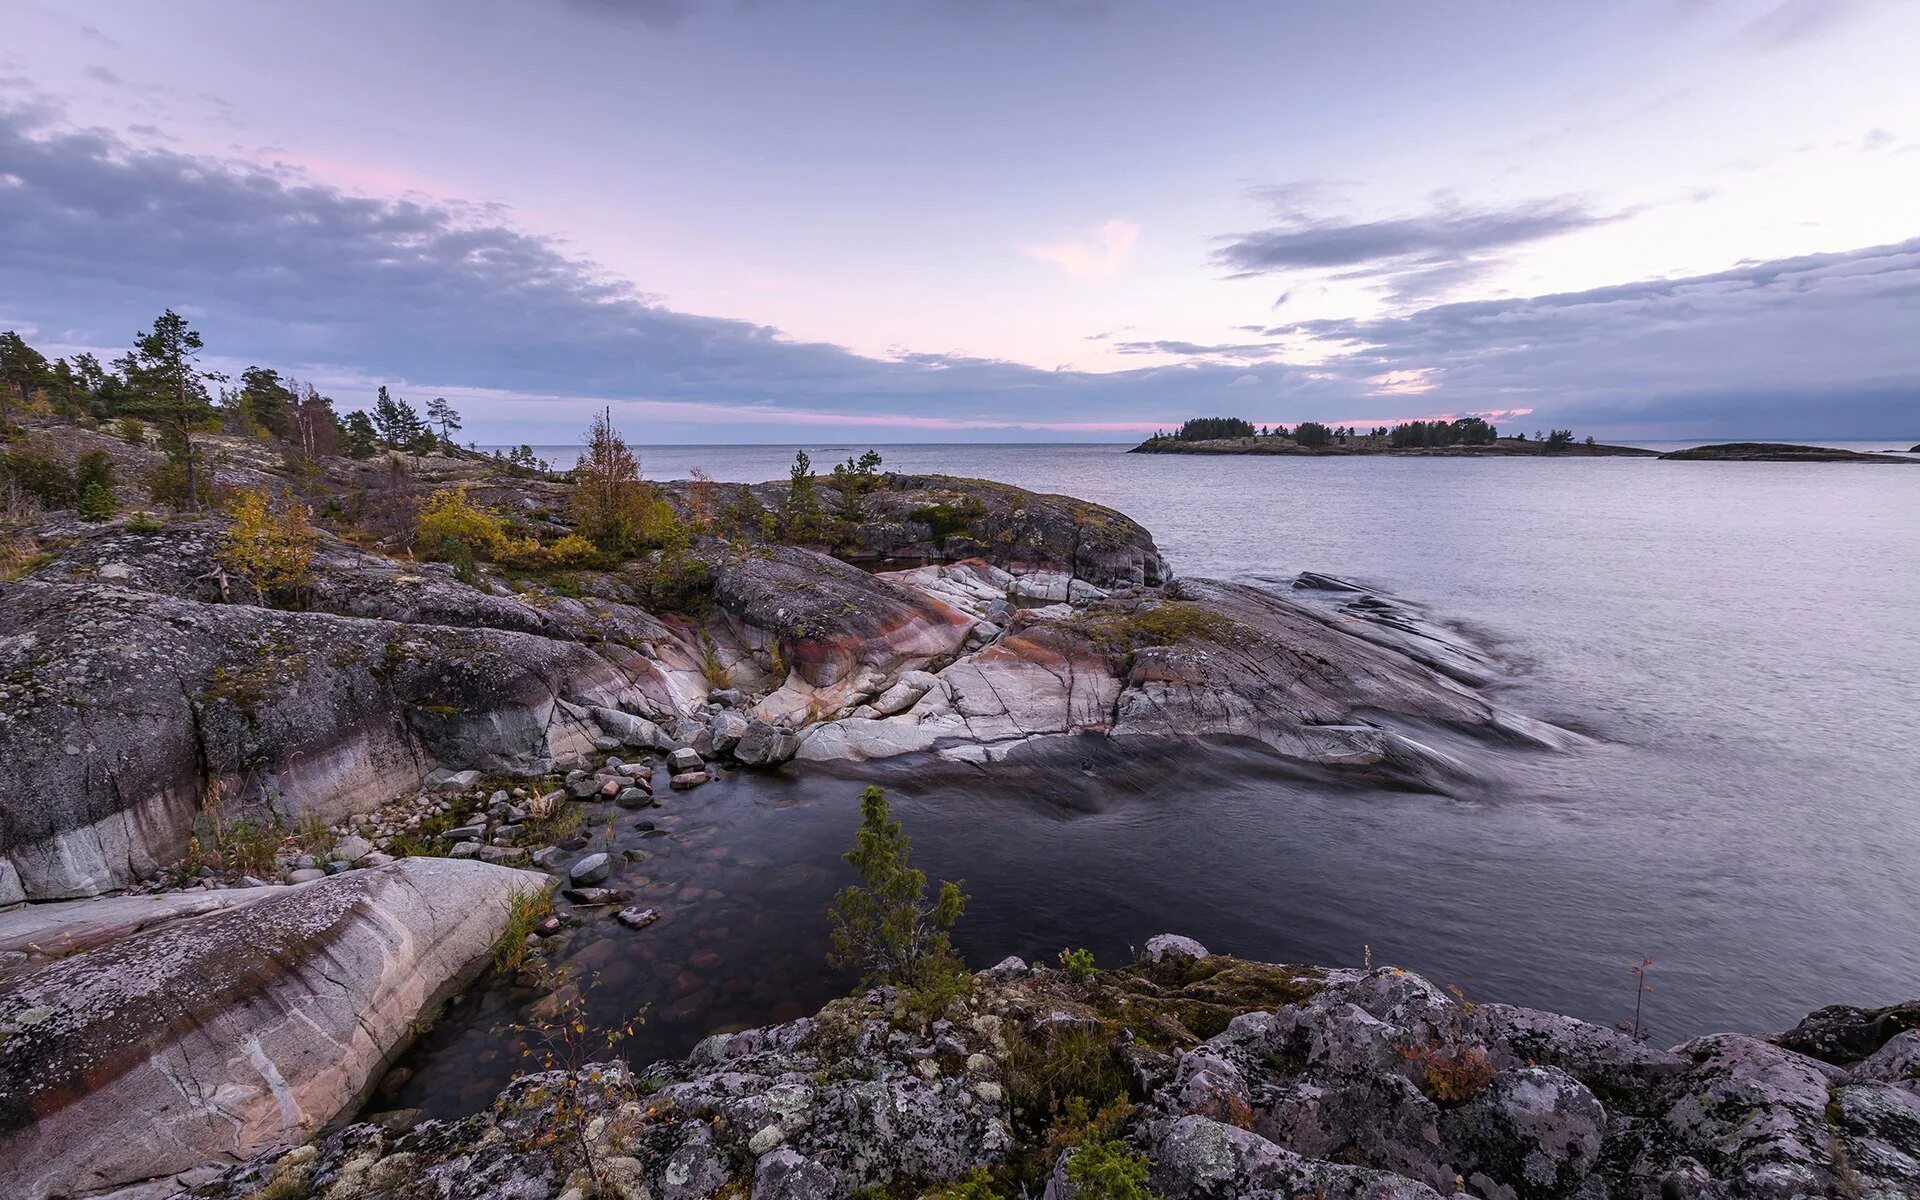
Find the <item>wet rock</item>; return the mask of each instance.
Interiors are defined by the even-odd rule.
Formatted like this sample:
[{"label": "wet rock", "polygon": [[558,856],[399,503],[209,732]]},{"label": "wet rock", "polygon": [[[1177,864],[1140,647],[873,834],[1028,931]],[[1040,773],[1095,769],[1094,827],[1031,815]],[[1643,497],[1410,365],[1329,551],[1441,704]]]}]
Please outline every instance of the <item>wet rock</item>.
[{"label": "wet rock", "polygon": [[576,905],[587,907],[601,907],[622,902],[626,897],[626,893],[619,889],[595,887],[571,887],[563,890],[563,895]]},{"label": "wet rock", "polygon": [[547,870],[556,870],[564,860],[566,856],[564,851],[554,845],[536,849],[531,856],[531,861],[536,865]]},{"label": "wet rock", "polygon": [[690,790],[710,781],[711,777],[705,770],[694,770],[673,775],[670,781],[670,787],[676,791],[683,791]]},{"label": "wet rock", "polygon": [[578,860],[569,870],[569,878],[576,885],[595,885],[603,882],[611,876],[612,864],[608,855],[604,853],[595,853]]},{"label": "wet rock", "polygon": [[630,809],[643,808],[652,803],[652,797],[650,792],[640,787],[627,787],[619,791],[615,798],[615,802],[621,807]]},{"label": "wet rock", "polygon": [[798,741],[792,733],[765,722],[751,721],[733,751],[734,758],[744,765],[761,768],[776,766],[792,758],[798,749]]},{"label": "wet rock", "polygon": [[635,930],[643,929],[659,920],[661,915],[656,908],[623,908],[616,915],[616,919],[627,928]]},{"label": "wet rock", "polygon": [[1920,1003],[1877,1009],[1865,1009],[1844,1005],[1829,1006],[1809,1014],[1792,1029],[1777,1036],[1776,1042],[1785,1048],[1839,1065],[1845,1065],[1869,1057],[1890,1039],[1903,1031],[1920,1029]]}]

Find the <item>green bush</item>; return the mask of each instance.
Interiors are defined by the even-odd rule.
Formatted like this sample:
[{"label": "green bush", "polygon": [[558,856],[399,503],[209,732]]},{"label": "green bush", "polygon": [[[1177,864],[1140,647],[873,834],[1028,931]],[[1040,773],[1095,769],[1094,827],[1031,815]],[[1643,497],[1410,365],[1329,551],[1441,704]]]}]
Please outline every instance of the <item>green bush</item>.
[{"label": "green bush", "polygon": [[111,488],[95,481],[87,483],[82,491],[77,504],[78,513],[82,520],[90,522],[99,522],[111,519],[118,512],[118,503]]},{"label": "green bush", "polygon": [[1062,949],[1058,956],[1063,968],[1071,981],[1081,983],[1091,978],[1096,969],[1095,959],[1091,950],[1080,949]]}]

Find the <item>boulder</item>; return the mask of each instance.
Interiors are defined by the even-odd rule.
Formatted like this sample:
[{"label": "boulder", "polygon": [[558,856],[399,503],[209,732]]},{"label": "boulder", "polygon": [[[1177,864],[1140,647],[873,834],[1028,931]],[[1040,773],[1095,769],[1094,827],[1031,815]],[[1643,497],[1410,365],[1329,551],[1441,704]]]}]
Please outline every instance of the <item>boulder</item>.
[{"label": "boulder", "polygon": [[414,1020],[467,981],[483,965],[515,892],[545,886],[541,877],[482,864],[413,858],[272,894],[244,908],[175,920],[15,977],[0,996],[0,1194],[25,1200],[96,1192],[189,1170],[216,1158],[241,1157],[294,1144],[360,1101],[412,1035]]},{"label": "boulder", "polygon": [[1141,955],[1141,961],[1152,963],[1175,961],[1196,961],[1210,957],[1209,951],[1195,940],[1181,935],[1161,934],[1149,938]]},{"label": "boulder", "polygon": [[576,886],[587,886],[600,884],[610,877],[612,869],[612,862],[606,853],[597,852],[586,856],[574,863],[569,870],[569,879]]},{"label": "boulder", "polygon": [[715,711],[709,719],[709,735],[711,751],[717,755],[729,754],[734,750],[747,730],[749,722],[745,716],[729,708]]},{"label": "boulder", "polygon": [[673,750],[668,756],[668,766],[671,773],[680,774],[702,770],[704,763],[699,753],[693,749],[684,747]]},{"label": "boulder", "polygon": [[675,744],[673,738],[663,729],[652,721],[612,708],[597,706],[590,710],[595,723],[608,735],[623,745],[654,750],[671,750]]},{"label": "boulder", "polygon": [[763,721],[751,721],[733,751],[735,759],[743,765],[762,768],[776,766],[792,758],[798,749],[798,739],[791,733]]}]

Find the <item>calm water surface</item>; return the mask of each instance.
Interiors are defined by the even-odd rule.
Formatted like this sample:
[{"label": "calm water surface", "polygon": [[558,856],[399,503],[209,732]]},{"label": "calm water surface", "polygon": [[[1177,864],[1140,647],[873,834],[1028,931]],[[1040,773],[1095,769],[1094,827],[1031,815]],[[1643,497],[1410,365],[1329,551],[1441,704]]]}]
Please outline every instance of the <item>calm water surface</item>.
[{"label": "calm water surface", "polygon": [[[1417,602],[1492,648],[1512,671],[1500,702],[1595,735],[1590,751],[1514,758],[1499,789],[1459,800],[1386,792],[1301,775],[1242,752],[1193,752],[1174,760],[1120,761],[1096,739],[1066,748],[1052,764],[986,774],[897,765],[881,771],[930,874],[964,877],[974,900],[956,938],[975,965],[1082,944],[1115,962],[1156,931],[1188,932],[1218,950],[1273,960],[1398,962],[1484,998],[1539,1005],[1610,1023],[1632,1005],[1628,962],[1654,956],[1651,1020],[1663,1040],[1719,1029],[1771,1030],[1828,1001],[1892,1002],[1920,992],[1920,467],[1531,459],[1280,459],[1131,456],[1106,446],[883,446],[888,467],[980,476],[1111,504],[1149,527],[1178,572],[1284,585],[1302,569],[1349,575]],[[613,844],[646,852],[621,881],[668,917],[640,934],[595,919],[570,935],[566,956],[599,976],[592,1011],[609,1023],[644,1005],[649,1017],[632,1057],[678,1054],[711,1029],[798,1016],[847,986],[823,968],[825,917],[865,777],[812,773],[732,777],[614,822]],[[479,1107],[521,1064],[495,1029],[529,998],[498,988],[469,995],[411,1057],[418,1074],[395,1100],[447,1114]],[[645,452],[649,476],[781,477],[793,447],[662,447]],[[821,464],[865,447],[807,447]],[[649,838],[631,826],[636,814],[670,828]]]}]

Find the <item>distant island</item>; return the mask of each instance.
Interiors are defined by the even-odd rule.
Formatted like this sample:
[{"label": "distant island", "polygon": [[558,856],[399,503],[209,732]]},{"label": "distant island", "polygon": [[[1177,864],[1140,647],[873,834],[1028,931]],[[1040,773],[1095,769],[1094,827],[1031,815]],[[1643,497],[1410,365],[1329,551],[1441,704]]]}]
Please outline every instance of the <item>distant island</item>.
[{"label": "distant island", "polygon": [[1132,449],[1131,453],[1232,455],[1297,455],[1320,456],[1383,455],[1464,456],[1613,456],[1658,457],[1658,453],[1644,448],[1599,444],[1591,437],[1577,439],[1571,430],[1560,429],[1530,438],[1524,433],[1502,437],[1495,426],[1477,416],[1448,421],[1415,421],[1367,430],[1304,421],[1290,430],[1283,425],[1257,427],[1241,418],[1196,418],[1187,421],[1173,434],[1158,433]]},{"label": "distant island", "polygon": [[[1896,457],[1890,452],[1870,453],[1842,449],[1778,443],[1738,442],[1694,447],[1662,454],[1661,459],[1693,461],[1837,462],[1909,463],[1913,460]],[[1916,447],[1913,453],[1920,453],[1920,447]]]}]

